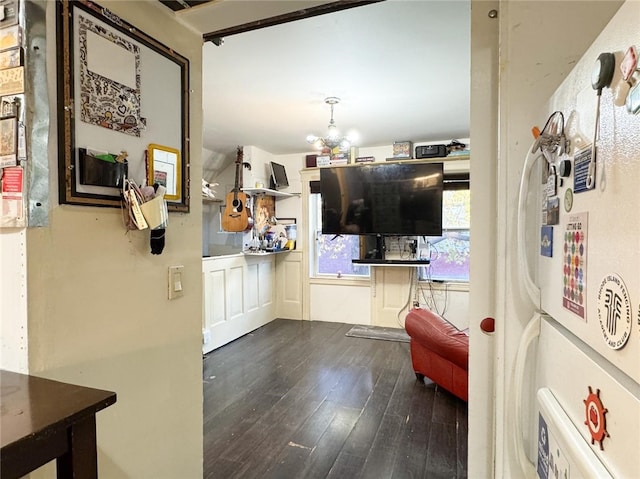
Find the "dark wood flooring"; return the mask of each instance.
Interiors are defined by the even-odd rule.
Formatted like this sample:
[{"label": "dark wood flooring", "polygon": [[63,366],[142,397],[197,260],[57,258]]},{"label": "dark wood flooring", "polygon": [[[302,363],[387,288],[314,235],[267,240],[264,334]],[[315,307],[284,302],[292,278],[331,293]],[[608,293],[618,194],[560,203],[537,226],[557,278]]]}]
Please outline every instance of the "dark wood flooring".
[{"label": "dark wood flooring", "polygon": [[345,337],[352,325],[345,324],[277,319],[261,328],[204,356],[204,478],[211,478],[467,478],[467,404],[425,379],[424,384],[417,380],[412,369],[408,343]]}]

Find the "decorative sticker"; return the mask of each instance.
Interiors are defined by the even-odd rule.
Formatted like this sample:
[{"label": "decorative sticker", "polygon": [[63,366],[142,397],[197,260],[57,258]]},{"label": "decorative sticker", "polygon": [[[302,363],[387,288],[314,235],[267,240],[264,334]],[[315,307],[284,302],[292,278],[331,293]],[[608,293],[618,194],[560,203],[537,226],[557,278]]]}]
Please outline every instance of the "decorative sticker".
[{"label": "decorative sticker", "polygon": [[17,121],[15,117],[0,120],[0,168],[8,167],[17,165],[17,140],[18,136],[17,129]]},{"label": "decorative sticker", "polygon": [[571,477],[569,463],[566,457],[560,449],[559,443],[552,433],[549,429],[543,416],[539,413],[538,434],[538,453],[537,468],[538,478],[543,479],[557,478],[567,479]]},{"label": "decorative sticker", "polygon": [[537,467],[538,477],[541,479],[549,479],[549,452],[548,429],[546,422],[542,414],[539,414],[538,433],[538,446],[537,450],[538,452]]},{"label": "decorative sticker", "polygon": [[17,47],[12,49],[0,52],[0,69],[4,69],[17,67],[22,65],[22,52],[21,48]]},{"label": "decorative sticker", "polygon": [[588,212],[569,215],[566,225],[565,226],[563,238],[564,239],[563,252],[564,257],[563,262],[563,306],[586,321],[586,295],[587,265],[587,242]]},{"label": "decorative sticker", "polygon": [[3,168],[1,197],[2,201],[1,217],[6,218],[21,218],[23,215],[23,169],[20,167]]},{"label": "decorative sticker", "polygon": [[15,25],[10,27],[4,27],[0,29],[0,50],[6,50],[12,48],[19,47],[21,43],[21,29],[19,25]]},{"label": "decorative sticker", "polygon": [[19,20],[18,16],[19,14],[19,0],[0,0],[0,28],[6,28],[17,24]]},{"label": "decorative sticker", "polygon": [[19,94],[24,92],[24,69],[23,65],[18,67],[0,70],[0,96]]},{"label": "decorative sticker", "polygon": [[632,317],[631,306],[627,289],[622,279],[616,273],[612,273],[605,276],[601,283],[598,295],[597,302],[598,316],[603,337],[608,346],[613,349],[620,349],[624,347],[631,333],[632,327]]},{"label": "decorative sticker", "polygon": [[[82,16],[79,16],[79,27],[81,110],[80,116],[84,122],[138,137],[144,126],[141,120],[140,51],[138,46]],[[111,59],[108,63],[110,70],[101,69],[100,65],[106,65],[97,58],[107,56]]]},{"label": "decorative sticker", "polygon": [[553,226],[541,226],[541,234],[540,253],[542,256],[551,257],[553,256]]},{"label": "decorative sticker", "polygon": [[596,441],[599,442],[600,450],[604,450],[603,443],[605,438],[610,436],[606,429],[606,419],[605,414],[609,411],[604,406],[599,396],[600,394],[600,389],[598,389],[594,395],[591,386],[588,387],[589,393],[587,397],[584,401],[585,407],[586,421],[583,423],[588,426],[589,431],[592,438],[591,444],[595,444]]}]

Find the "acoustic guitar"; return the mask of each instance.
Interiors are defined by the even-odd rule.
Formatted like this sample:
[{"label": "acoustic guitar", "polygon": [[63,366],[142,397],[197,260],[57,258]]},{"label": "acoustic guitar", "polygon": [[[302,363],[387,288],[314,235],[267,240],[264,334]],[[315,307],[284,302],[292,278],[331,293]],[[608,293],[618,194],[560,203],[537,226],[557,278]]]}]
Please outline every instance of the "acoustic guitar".
[{"label": "acoustic guitar", "polygon": [[226,204],[224,212],[221,219],[222,227],[225,231],[234,232],[242,232],[247,230],[250,226],[250,213],[247,204],[247,195],[241,191],[241,178],[243,163],[243,151],[242,147],[238,147],[237,151],[235,181],[235,187],[226,195]]}]

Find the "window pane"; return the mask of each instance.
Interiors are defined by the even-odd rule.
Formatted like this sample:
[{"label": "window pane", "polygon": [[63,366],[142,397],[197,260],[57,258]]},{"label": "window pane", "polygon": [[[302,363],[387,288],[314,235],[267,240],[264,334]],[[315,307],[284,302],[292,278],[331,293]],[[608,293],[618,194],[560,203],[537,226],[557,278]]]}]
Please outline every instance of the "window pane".
[{"label": "window pane", "polygon": [[431,263],[429,267],[421,268],[419,275],[419,280],[433,279],[447,281],[459,281],[468,282],[469,276],[470,245],[469,241],[470,213],[470,190],[444,190],[443,195],[443,235],[439,237],[430,237],[426,240],[431,244],[430,251]]},{"label": "window pane", "polygon": [[315,237],[316,237],[314,269],[312,276],[323,275],[329,275],[336,276],[339,274],[344,275],[369,276],[369,266],[356,265],[351,262],[352,259],[360,257],[360,238],[356,235],[348,235],[338,236],[321,234],[322,227],[321,204],[321,198],[320,194],[311,194],[311,203],[312,217],[310,223],[316,226]]},{"label": "window pane", "polygon": [[469,230],[446,231],[442,237],[436,238],[432,237],[427,240],[431,243],[431,264],[427,267],[421,269],[419,278],[423,280],[429,279],[459,281],[469,281],[469,262],[470,258],[469,239]]},{"label": "window pane", "polygon": [[443,193],[443,230],[454,229],[468,229],[470,226],[470,190],[445,190]]},{"label": "window pane", "polygon": [[350,261],[355,258],[359,258],[360,245],[358,236],[350,235],[339,236],[318,234],[317,247],[317,273],[335,275],[339,274],[346,275],[368,275],[369,271],[367,266],[354,264]]}]

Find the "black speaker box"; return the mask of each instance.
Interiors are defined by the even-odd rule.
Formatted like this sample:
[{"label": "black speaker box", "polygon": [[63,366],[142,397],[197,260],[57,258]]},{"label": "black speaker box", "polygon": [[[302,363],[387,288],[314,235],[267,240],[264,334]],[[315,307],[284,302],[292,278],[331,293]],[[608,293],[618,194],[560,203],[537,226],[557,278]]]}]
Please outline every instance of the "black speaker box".
[{"label": "black speaker box", "polygon": [[443,157],[447,156],[447,150],[446,145],[442,144],[436,145],[430,145],[416,146],[415,151],[415,158],[417,159],[426,158]]}]

